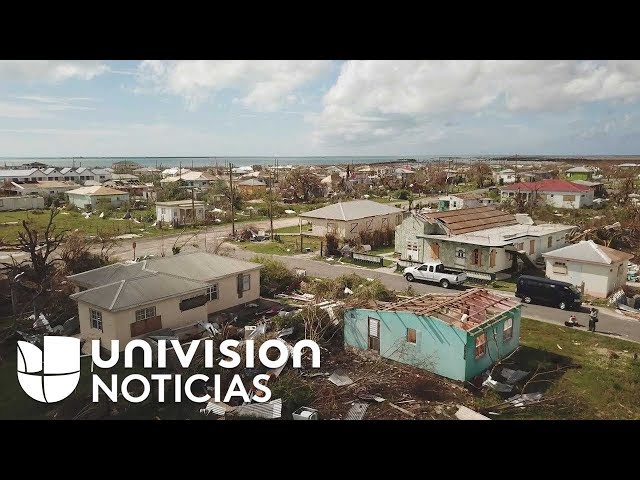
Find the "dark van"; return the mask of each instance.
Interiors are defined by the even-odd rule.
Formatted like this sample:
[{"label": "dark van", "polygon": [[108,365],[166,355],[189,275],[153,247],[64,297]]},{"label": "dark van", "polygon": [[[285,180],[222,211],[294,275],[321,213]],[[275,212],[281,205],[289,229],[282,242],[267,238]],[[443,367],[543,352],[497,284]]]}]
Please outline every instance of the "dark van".
[{"label": "dark van", "polygon": [[526,303],[534,303],[545,304],[559,308],[563,310],[568,309],[579,309],[582,303],[582,297],[580,291],[573,285],[569,283],[538,277],[526,275],[522,275],[517,279],[516,296]]}]

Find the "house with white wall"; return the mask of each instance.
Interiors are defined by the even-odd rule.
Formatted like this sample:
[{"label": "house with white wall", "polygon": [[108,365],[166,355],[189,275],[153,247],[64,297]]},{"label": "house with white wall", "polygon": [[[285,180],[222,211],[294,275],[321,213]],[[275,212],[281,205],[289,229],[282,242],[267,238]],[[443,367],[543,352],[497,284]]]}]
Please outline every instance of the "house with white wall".
[{"label": "house with white wall", "polygon": [[569,245],[559,249],[544,253],[546,268],[546,276],[551,279],[570,283],[583,290],[584,294],[599,298],[606,298],[626,284],[629,260],[634,256],[630,254],[597,244],[591,240],[583,241],[576,244]]},{"label": "house with white wall", "polygon": [[169,257],[157,257],[134,263],[118,263],[67,277],[77,290],[71,297],[77,302],[81,338],[86,340],[99,339],[102,347],[110,350],[112,340],[119,340],[122,350],[131,339],[142,337],[159,330],[179,328],[207,321],[210,315],[257,300],[260,295],[260,264],[202,252],[180,254]]},{"label": "house with white wall", "polygon": [[17,182],[30,182],[47,180],[47,176],[39,169],[9,169],[5,170],[0,170],[0,181]]},{"label": "house with white wall", "polygon": [[503,185],[515,183],[516,179],[515,170],[511,169],[504,169],[494,173],[494,180],[497,185]]},{"label": "house with white wall", "polygon": [[346,202],[340,202],[307,212],[299,214],[301,225],[305,222],[311,225],[311,235],[318,236],[324,236],[328,233],[333,233],[340,239],[344,240],[358,237],[359,233],[372,232],[378,230],[393,229],[404,221],[405,211],[392,206],[368,200],[355,200]]},{"label": "house with white wall", "polygon": [[91,208],[92,210],[97,208],[99,200],[105,200],[115,207],[117,207],[129,201],[129,193],[103,186],[89,186],[75,189],[66,192],[70,203],[81,209]]},{"label": "house with white wall", "polygon": [[522,182],[509,185],[500,189],[501,201],[512,200],[523,197],[525,201],[536,199],[545,204],[558,208],[579,208],[592,206],[594,197],[594,189],[587,186],[560,179],[547,179],[534,182]]},{"label": "house with white wall", "polygon": [[158,222],[168,223],[175,226],[188,224],[193,222],[194,214],[195,209],[195,218],[198,222],[205,219],[205,204],[203,201],[181,200],[176,201],[168,201],[156,202],[156,218]]}]

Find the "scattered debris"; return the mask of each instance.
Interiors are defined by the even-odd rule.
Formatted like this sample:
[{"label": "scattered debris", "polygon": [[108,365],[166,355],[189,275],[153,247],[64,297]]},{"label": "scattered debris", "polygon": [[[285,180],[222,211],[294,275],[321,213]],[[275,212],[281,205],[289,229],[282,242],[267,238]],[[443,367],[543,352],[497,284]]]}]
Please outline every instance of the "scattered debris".
[{"label": "scattered debris", "polygon": [[457,419],[462,420],[489,420],[491,419],[462,405],[458,405],[458,409],[454,414]]},{"label": "scattered debris", "polygon": [[309,378],[312,378],[322,376],[328,376],[331,374],[324,372],[317,372],[315,373],[302,373],[302,376]]},{"label": "scattered debris", "polygon": [[362,420],[368,408],[369,404],[360,402],[355,402],[351,408],[346,415],[345,420]]},{"label": "scattered debris", "polygon": [[412,399],[410,400],[405,400],[397,402],[395,403],[400,404],[409,403],[413,403],[416,401]]},{"label": "scattered debris", "polygon": [[226,414],[225,413],[234,411],[236,408],[222,402],[211,402],[211,401],[207,403],[206,407],[199,410],[201,414],[207,415],[207,416],[211,413],[221,416]]},{"label": "scattered debris", "polygon": [[[290,328],[286,328],[279,332],[278,337],[279,338],[280,338],[293,334],[294,329],[292,328],[294,327],[288,327]],[[282,313],[281,311],[280,313]]]},{"label": "scattered debris", "polygon": [[523,407],[524,405],[528,405],[538,403],[541,401],[543,394],[539,392],[534,393],[519,394],[507,399],[507,402],[510,403],[516,407]]},{"label": "scattered debris", "polygon": [[[359,399],[367,401],[374,401],[380,403],[385,401],[386,400],[382,397],[378,395],[370,394],[362,394],[358,395]],[[399,402],[397,403],[401,403],[403,402]]]},{"label": "scattered debris", "polygon": [[508,384],[512,384],[516,383],[528,375],[530,372],[519,370],[512,370],[508,368],[502,368],[501,374],[505,379]]},{"label": "scattered debris", "polygon": [[347,376],[343,370],[339,369],[334,371],[332,375],[327,379],[337,386],[345,386],[353,384],[353,380]]},{"label": "scattered debris", "polygon": [[563,348],[558,344],[557,343],[557,348],[561,350],[563,350]]},{"label": "scattered debris", "polygon": [[294,411],[292,415],[293,420],[319,420],[319,414],[318,410],[303,406]]},{"label": "scattered debris", "polygon": [[344,293],[347,294],[353,294],[353,292],[350,288],[346,287],[345,286]]},{"label": "scattered debris", "polygon": [[395,409],[400,411],[413,418],[415,418],[415,414],[391,402],[387,402],[389,403],[387,404]]},{"label": "scattered debris", "polygon": [[282,399],[280,398],[264,403],[254,403],[235,407],[233,414],[240,416],[247,416],[271,419],[280,418],[282,413]]},{"label": "scattered debris", "polygon": [[619,357],[619,356],[616,352],[612,351],[609,351],[608,356],[609,354],[609,358],[614,359],[618,359]]},{"label": "scattered debris", "polygon": [[498,382],[495,380],[489,375],[487,379],[482,383],[483,386],[487,386],[492,389],[499,392],[503,392],[507,393],[512,391],[513,387],[512,385],[509,385]]}]

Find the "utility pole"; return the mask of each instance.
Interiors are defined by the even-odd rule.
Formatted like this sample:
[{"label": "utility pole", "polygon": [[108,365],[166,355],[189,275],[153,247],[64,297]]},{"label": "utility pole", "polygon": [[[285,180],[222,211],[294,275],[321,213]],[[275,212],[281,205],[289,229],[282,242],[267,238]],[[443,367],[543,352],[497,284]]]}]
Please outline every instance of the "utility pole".
[{"label": "utility pole", "polygon": [[191,187],[191,191],[192,209],[192,223],[195,228],[196,220],[195,202],[194,193],[194,187]]},{"label": "utility pole", "polygon": [[232,231],[232,236],[234,239],[235,235],[235,222],[234,201],[234,197],[232,173],[232,169],[233,165],[229,162],[229,185],[230,193],[231,209]]},{"label": "utility pole", "polygon": [[181,173],[182,169],[181,164],[181,160],[179,163],[179,173],[178,171],[179,176],[179,180],[181,180]]},{"label": "utility pole", "polygon": [[269,180],[269,206],[270,228],[270,238],[272,242],[273,240],[273,173],[270,173]]}]

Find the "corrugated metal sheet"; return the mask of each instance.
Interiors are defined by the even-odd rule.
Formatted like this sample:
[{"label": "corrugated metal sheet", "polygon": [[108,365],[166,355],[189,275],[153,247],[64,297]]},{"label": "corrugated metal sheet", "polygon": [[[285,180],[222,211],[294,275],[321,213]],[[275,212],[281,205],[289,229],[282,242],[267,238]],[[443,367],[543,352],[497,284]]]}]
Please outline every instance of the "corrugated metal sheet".
[{"label": "corrugated metal sheet", "polygon": [[234,413],[240,416],[247,416],[271,419],[281,418],[282,409],[282,399],[281,398],[265,403],[253,403],[236,407]]},{"label": "corrugated metal sheet", "polygon": [[451,235],[461,234],[500,226],[515,225],[518,223],[514,215],[509,214],[490,206],[485,206],[481,207],[467,208],[444,212],[435,212],[422,214],[423,217],[431,221],[438,220],[446,229]]},{"label": "corrugated metal sheet", "polygon": [[346,415],[345,420],[362,420],[368,408],[369,404],[360,402],[355,402]]}]

